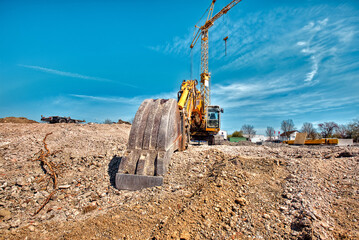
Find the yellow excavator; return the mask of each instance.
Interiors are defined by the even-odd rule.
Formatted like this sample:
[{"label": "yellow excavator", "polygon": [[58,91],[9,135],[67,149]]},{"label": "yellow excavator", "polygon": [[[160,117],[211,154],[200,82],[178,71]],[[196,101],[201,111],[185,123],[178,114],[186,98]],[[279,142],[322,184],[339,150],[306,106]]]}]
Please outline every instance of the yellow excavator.
[{"label": "yellow excavator", "polygon": [[[217,134],[220,129],[220,113],[224,111],[218,106],[214,106],[210,105],[210,74],[208,70],[208,30],[213,26],[214,22],[242,0],[234,0],[212,17],[213,11],[216,0],[212,0],[210,7],[205,11],[209,13],[203,27],[194,26],[198,29],[190,46],[191,50],[195,45],[201,36],[201,61],[200,90],[196,89],[198,84],[197,80],[184,80],[178,93],[177,100],[173,99],[147,99],[143,101],[136,114],[131,128],[126,152],[121,160],[116,178],[116,189],[137,190],[144,188],[163,185],[163,176],[166,174],[173,152],[178,150],[181,151],[186,149],[190,140],[204,140],[211,144],[216,144],[219,140]],[[227,41],[228,37],[223,40]]]}]

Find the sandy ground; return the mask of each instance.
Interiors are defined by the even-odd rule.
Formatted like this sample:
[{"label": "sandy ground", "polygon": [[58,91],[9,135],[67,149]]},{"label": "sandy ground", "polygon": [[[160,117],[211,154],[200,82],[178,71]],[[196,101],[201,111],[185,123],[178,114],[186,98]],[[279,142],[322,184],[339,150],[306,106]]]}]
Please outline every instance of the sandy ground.
[{"label": "sandy ground", "polygon": [[[257,146],[222,146],[191,145],[187,151],[174,153],[170,167],[163,186],[134,192],[117,190],[113,187],[115,175],[127,142],[130,126],[123,124],[85,124],[22,124],[0,123],[0,239],[359,239],[359,201],[358,197],[359,147],[297,146],[288,146],[280,144]],[[60,188],[40,212],[34,215],[52,191],[52,183],[37,159],[43,146],[43,137],[51,132],[46,141],[50,153],[58,152],[46,159],[55,164]]]}]

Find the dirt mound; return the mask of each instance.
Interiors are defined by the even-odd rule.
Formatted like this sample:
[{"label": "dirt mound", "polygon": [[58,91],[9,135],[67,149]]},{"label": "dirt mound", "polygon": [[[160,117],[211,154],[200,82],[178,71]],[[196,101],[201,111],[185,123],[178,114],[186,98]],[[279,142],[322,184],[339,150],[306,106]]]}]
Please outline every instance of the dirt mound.
[{"label": "dirt mound", "polygon": [[[118,191],[113,187],[116,173],[126,146],[130,126],[125,124],[64,125],[34,124],[0,124],[0,239],[177,239],[355,239],[359,238],[359,228],[357,223],[359,219],[358,178],[357,172],[359,147],[294,147],[282,145],[268,146],[225,146],[191,145],[185,152],[174,152],[163,186],[135,191]],[[38,157],[37,153],[44,148],[43,139],[48,132],[52,132],[45,141],[50,152],[60,151],[48,158],[57,168],[60,189],[37,215],[32,216],[52,191],[50,179],[44,172],[39,161],[30,161]],[[339,153],[349,152],[354,156],[338,158]]]},{"label": "dirt mound", "polygon": [[0,118],[0,123],[37,123],[36,121],[27,119],[28,118],[22,117],[7,117],[3,118]]}]

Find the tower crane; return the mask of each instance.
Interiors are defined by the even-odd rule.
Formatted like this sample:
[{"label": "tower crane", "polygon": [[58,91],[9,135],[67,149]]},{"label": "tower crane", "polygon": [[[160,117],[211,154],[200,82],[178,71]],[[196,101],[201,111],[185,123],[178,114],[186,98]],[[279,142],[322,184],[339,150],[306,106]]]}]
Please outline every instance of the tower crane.
[{"label": "tower crane", "polygon": [[[191,43],[190,47],[192,50],[201,36],[201,72],[200,77],[201,89],[201,93],[204,99],[204,110],[203,114],[207,116],[207,108],[210,104],[210,75],[208,65],[208,57],[209,52],[208,47],[209,29],[213,26],[215,21],[225,14],[232,8],[243,0],[234,0],[232,1],[216,14],[212,18],[214,7],[216,0],[212,0],[212,2],[209,8],[207,18],[203,26],[199,27],[197,25],[194,27],[198,28],[198,29]],[[227,37],[223,39],[225,41],[229,38]]]},{"label": "tower crane", "polygon": [[164,173],[166,174],[173,152],[179,150],[185,150],[189,143],[190,139],[197,140],[207,140],[209,144],[216,144],[216,135],[220,129],[220,113],[224,111],[218,106],[210,106],[210,91],[209,87],[210,75],[208,68],[208,31],[213,25],[215,21],[242,0],[234,0],[213,16],[213,11],[216,0],[212,0],[205,24],[199,28],[190,46],[191,50],[201,36],[201,73],[200,77],[201,90],[197,90],[197,80],[193,79],[183,81],[177,96],[177,100],[173,99],[147,99],[143,101],[138,110],[133,121],[128,140],[127,149],[120,163],[118,171],[116,175],[116,188],[121,189],[136,190],[149,187],[162,185]]}]

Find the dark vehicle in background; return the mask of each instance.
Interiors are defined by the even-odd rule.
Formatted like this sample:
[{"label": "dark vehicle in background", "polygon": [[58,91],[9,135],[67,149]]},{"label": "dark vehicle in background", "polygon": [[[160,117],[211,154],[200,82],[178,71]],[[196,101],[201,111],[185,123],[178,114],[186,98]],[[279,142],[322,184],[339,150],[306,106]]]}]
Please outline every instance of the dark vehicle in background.
[{"label": "dark vehicle in background", "polygon": [[55,116],[45,117],[41,115],[41,121],[51,123],[81,123],[86,121],[84,120],[71,119],[71,117],[65,117]]}]

